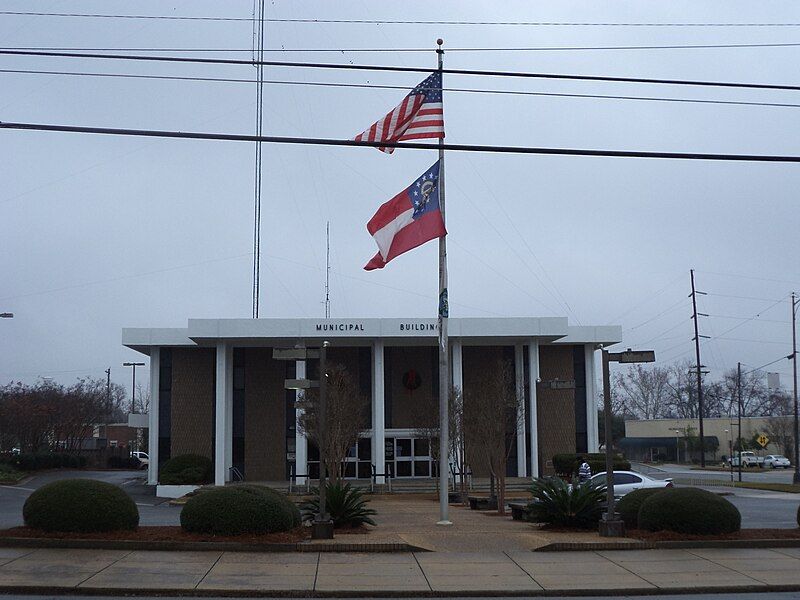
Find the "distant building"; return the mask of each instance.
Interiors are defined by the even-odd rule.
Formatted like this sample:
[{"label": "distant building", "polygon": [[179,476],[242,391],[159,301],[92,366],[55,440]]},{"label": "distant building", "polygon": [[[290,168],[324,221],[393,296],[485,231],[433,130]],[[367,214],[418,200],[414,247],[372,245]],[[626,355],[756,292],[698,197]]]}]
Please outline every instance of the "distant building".
[{"label": "distant building", "polygon": [[[625,420],[625,437],[619,443],[621,449],[629,460],[644,461],[648,462],[659,460],[687,462],[685,440],[687,431],[695,436],[699,436],[699,419],[665,419]],[[712,460],[731,455],[731,449],[737,440],[738,421],[736,417],[704,418],[704,438],[719,446],[715,452],[706,452],[706,458]],[[793,421],[793,417],[742,417],[742,439],[749,441],[759,434],[766,434],[768,438],[772,429],[770,421],[776,419]],[[772,440],[760,454],[782,454],[787,450],[781,446],[781,440]],[[676,456],[679,448],[680,457]]]}]

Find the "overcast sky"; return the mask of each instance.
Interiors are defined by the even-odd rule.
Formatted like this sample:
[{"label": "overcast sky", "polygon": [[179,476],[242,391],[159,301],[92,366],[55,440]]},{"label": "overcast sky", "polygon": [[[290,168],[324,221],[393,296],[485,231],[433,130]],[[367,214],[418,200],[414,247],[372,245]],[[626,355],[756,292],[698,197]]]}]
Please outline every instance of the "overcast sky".
[{"label": "overcast sky", "polygon": [[[446,156],[451,316],[569,316],[570,324],[622,324],[625,345],[654,348],[663,363],[693,357],[689,269],[696,268],[703,320],[703,360],[714,378],[740,361],[753,368],[791,352],[789,292],[800,287],[798,253],[800,165],[450,153]],[[0,381],[99,377],[111,365],[113,380],[128,385],[130,374],[120,363],[142,357],[120,345],[122,327],[181,327],[188,318],[250,317],[254,145],[246,143],[132,138],[0,130],[0,312],[12,311],[16,318],[0,320]],[[382,271],[361,270],[377,249],[364,226],[379,205],[409,184],[437,159],[434,152],[401,150],[387,156],[373,149],[264,145],[261,317],[323,317],[326,221],[330,221],[332,252],[331,311],[334,317],[435,317],[437,289],[436,244],[432,243],[399,258]],[[800,155],[800,108],[703,104],[449,92],[443,94],[448,142],[598,149]],[[436,53],[352,52],[347,49],[432,48],[440,36],[448,48],[800,43],[800,27],[634,27],[269,23],[265,34],[270,49],[345,49],[334,53],[268,53],[274,59],[436,67]],[[251,83],[221,83],[0,73],[0,121],[253,134],[256,87]],[[741,22],[800,23],[798,2],[443,2],[279,1],[267,3],[268,18],[586,22]],[[447,52],[446,67],[786,84],[798,84],[799,47],[765,48]],[[250,49],[253,24],[246,22],[69,18],[0,15],[0,45],[9,47],[166,48],[161,54],[180,55],[176,48]],[[275,135],[350,138],[394,107],[406,93],[402,90],[266,85],[264,132]],[[799,92],[446,76],[444,87],[800,104]],[[88,1],[2,0],[0,10],[87,13],[251,17],[253,0]],[[253,79],[253,66],[200,65],[0,56],[0,68]],[[267,80],[415,86],[424,74],[266,68]],[[783,360],[770,367],[790,386],[790,362]]]}]

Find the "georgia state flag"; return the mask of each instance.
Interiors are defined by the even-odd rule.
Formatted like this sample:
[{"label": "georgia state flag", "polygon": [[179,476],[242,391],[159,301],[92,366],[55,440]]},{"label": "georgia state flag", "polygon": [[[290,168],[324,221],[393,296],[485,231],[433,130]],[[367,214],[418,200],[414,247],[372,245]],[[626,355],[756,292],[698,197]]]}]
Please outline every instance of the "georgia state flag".
[{"label": "georgia state flag", "polygon": [[367,264],[363,269],[370,270],[383,268],[392,259],[426,242],[447,235],[439,204],[439,160],[435,164],[406,189],[382,205],[368,223],[366,227],[377,243],[379,251]]}]

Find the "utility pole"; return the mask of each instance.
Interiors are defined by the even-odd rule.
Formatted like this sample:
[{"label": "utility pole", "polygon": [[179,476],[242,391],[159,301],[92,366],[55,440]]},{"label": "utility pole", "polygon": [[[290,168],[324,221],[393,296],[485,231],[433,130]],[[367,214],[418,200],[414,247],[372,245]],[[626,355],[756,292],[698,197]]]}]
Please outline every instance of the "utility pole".
[{"label": "utility pole", "polygon": [[742,458],[741,454],[742,450],[742,404],[741,368],[741,362],[737,362],[737,375],[738,419],[738,441],[739,451],[738,474],[738,481],[742,482]]},{"label": "utility pole", "polygon": [[[262,143],[259,139],[255,144],[254,207],[253,264],[252,313],[252,318],[257,319],[259,315],[260,296],[261,220],[262,176]],[[257,70],[256,103],[256,128],[255,135],[260,137],[263,131],[264,43],[265,9],[265,0],[259,0],[254,13],[254,43],[253,47],[254,65]]]},{"label": "utility pole", "polygon": [[325,319],[330,319],[330,295],[329,291],[330,269],[330,224],[328,221],[326,224],[326,271],[325,294]]},{"label": "utility pole", "polygon": [[105,372],[107,376],[107,383],[106,406],[106,425],[110,419],[111,409],[111,383],[110,381],[111,367],[108,367]]},{"label": "utility pole", "polygon": [[[697,311],[696,294],[706,295],[704,292],[698,292],[695,287],[694,270],[690,269],[691,287],[691,293],[693,312],[692,318],[694,322],[694,337],[696,357],[696,369],[697,385],[698,405],[699,427],[700,461],[701,467],[705,467],[705,452],[703,410],[702,367],[700,357],[700,337],[708,338],[710,336],[700,336],[699,332],[698,319],[699,314]],[[703,317],[708,315],[701,314]]]},{"label": "utility pole", "polygon": [[798,399],[797,376],[797,353],[796,330],[797,307],[800,301],[796,299],[796,295],[793,291],[791,295],[791,300],[792,308],[791,312],[792,316],[792,354],[789,358],[793,363],[793,388],[794,430],[794,473],[793,482],[796,484],[800,483],[800,447],[798,443],[798,433],[800,433],[800,428],[798,425]]}]

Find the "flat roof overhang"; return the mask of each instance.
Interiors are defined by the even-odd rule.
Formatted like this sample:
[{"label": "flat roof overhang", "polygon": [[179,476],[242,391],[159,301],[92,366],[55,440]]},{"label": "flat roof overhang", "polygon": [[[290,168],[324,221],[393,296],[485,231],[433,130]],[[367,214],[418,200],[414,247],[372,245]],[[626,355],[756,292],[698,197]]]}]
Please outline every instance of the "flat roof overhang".
[{"label": "flat roof overhang", "polygon": [[[325,339],[342,346],[363,346],[378,338],[388,345],[436,345],[438,338],[437,320],[424,318],[348,319],[307,319],[189,319],[187,328],[161,329],[123,329],[122,344],[147,355],[152,346],[215,346],[220,340],[239,346],[319,346]],[[570,327],[566,317],[513,317],[509,318],[451,318],[448,322],[448,336],[469,345],[508,345],[534,339],[544,343],[571,344],[597,344],[610,345],[621,340],[621,327],[613,326],[591,327]]]}]

